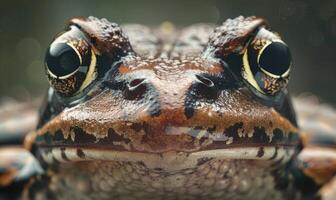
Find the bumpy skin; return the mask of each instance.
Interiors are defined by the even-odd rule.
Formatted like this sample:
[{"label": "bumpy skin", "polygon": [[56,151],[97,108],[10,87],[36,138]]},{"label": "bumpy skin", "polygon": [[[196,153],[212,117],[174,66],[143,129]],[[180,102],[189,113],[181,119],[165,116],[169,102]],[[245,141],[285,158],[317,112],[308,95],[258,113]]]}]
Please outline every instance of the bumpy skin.
[{"label": "bumpy skin", "polygon": [[[169,25],[154,29],[139,25],[125,25],[121,27],[106,20],[90,17],[86,19],[72,19],[70,24],[79,27],[89,40],[97,56],[97,68],[98,78],[79,94],[71,97],[62,97],[50,87],[45,105],[42,109],[38,129],[29,135],[26,143],[48,173],[33,178],[22,195],[23,199],[201,199],[289,199],[304,198],[306,192],[297,180],[299,170],[292,164],[302,147],[294,113],[286,89],[274,96],[261,95],[249,85],[241,76],[241,63],[239,59],[243,50],[261,27],[265,27],[266,23],[263,19],[254,17],[230,19],[217,28],[208,24],[195,25],[179,30],[172,29]],[[317,186],[313,180],[309,192],[316,192]]]},{"label": "bumpy skin", "polygon": [[[125,199],[140,197],[148,199],[210,199],[222,198],[243,199],[255,197],[263,199],[268,198],[280,199],[297,196],[293,182],[287,181],[293,178],[285,169],[298,144],[296,123],[285,90],[275,98],[266,100],[273,105],[264,104],[262,99],[254,94],[234,71],[240,66],[227,66],[225,59],[231,54],[240,54],[246,43],[265,22],[261,19],[253,17],[247,18],[242,17],[227,21],[213,32],[212,25],[195,25],[179,31],[160,29],[155,31],[139,25],[123,25],[123,33],[117,25],[91,17],[87,19],[74,19],[70,22],[79,27],[91,40],[99,59],[105,60],[112,65],[102,78],[93,83],[84,96],[73,97],[77,102],[60,97],[52,89],[49,94],[50,101],[44,111],[34,143],[37,155],[50,166],[55,167],[56,173],[50,181],[49,192],[53,197],[61,199],[106,199],[111,197]],[[37,191],[32,193],[37,186],[33,185],[30,194],[34,196],[42,195]],[[260,186],[254,186],[254,177],[260,177]],[[63,164],[51,164],[65,161],[70,161]],[[62,109],[70,105],[71,109]],[[82,184],[77,178],[83,179]]]},{"label": "bumpy skin", "polygon": [[[51,89],[49,96],[50,101],[41,120],[37,134],[41,136],[35,144],[47,144],[51,141],[53,145],[58,144],[84,144],[97,145],[101,147],[105,145],[122,150],[153,152],[163,152],[171,150],[188,151],[194,151],[200,149],[202,145],[199,139],[202,135],[215,134],[219,143],[207,144],[205,148],[212,149],[220,148],[220,142],[230,145],[236,145],[248,143],[254,144],[267,142],[266,137],[269,144],[296,144],[295,134],[297,130],[294,115],[287,97],[286,90],[274,98],[267,99],[267,103],[252,93],[242,80],[225,68],[225,63],[214,55],[221,51],[220,47],[227,43],[234,53],[242,48],[236,44],[234,36],[235,31],[238,37],[252,37],[255,30],[259,26],[249,26],[258,18],[239,18],[225,22],[221,28],[225,30],[235,28],[228,36],[219,28],[211,35],[212,29],[203,25],[196,25],[178,33],[170,33],[177,37],[170,41],[165,40],[166,36],[162,39],[160,31],[150,33],[148,28],[144,27],[125,26],[125,35],[136,35],[126,31],[138,31],[137,35],[146,34],[141,42],[138,38],[130,38],[130,44],[140,52],[132,51],[122,35],[115,35],[116,30],[120,31],[118,27],[110,27],[109,21],[90,18],[86,20],[76,19],[71,21],[81,28],[86,34],[94,38],[94,46],[103,59],[107,57],[115,58],[114,51],[123,51],[123,57],[116,63],[112,63],[111,68],[104,77],[91,86],[85,95],[77,96],[70,99],[60,97]],[[115,141],[122,142],[118,145],[110,145]],[[199,34],[198,29],[204,29],[203,34]],[[220,40],[217,32],[224,34]],[[198,136],[192,142],[190,136]],[[147,58],[148,55],[157,55],[152,58]],[[125,136],[122,138],[113,138],[119,135]],[[115,41],[109,38],[121,38]],[[114,43],[121,41],[120,46]],[[246,34],[240,36],[241,31]],[[253,134],[259,130],[260,134]],[[154,43],[158,48],[153,48]],[[225,59],[225,55],[219,58]],[[63,109],[69,106],[73,108]]]}]

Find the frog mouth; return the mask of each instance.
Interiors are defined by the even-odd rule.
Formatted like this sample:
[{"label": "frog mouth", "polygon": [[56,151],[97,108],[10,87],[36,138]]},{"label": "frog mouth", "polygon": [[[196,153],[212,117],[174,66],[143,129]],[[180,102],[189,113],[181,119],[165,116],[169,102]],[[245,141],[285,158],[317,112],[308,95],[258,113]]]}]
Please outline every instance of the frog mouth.
[{"label": "frog mouth", "polygon": [[190,168],[201,165],[210,160],[257,160],[267,162],[275,166],[277,166],[288,162],[295,153],[296,149],[292,147],[284,146],[267,146],[261,147],[240,147],[221,149],[206,150],[194,152],[186,152],[170,151],[159,153],[137,152],[121,151],[84,147],[86,148],[78,147],[41,147],[40,152],[41,156],[45,162],[50,164],[72,162],[79,162],[86,161],[90,162],[99,161],[136,162],[144,164],[150,168],[158,168],[168,170],[176,170]]},{"label": "frog mouth", "polygon": [[196,165],[202,162],[202,160],[217,159],[249,159],[269,161],[275,163],[287,162],[295,152],[298,144],[298,138],[295,132],[284,133],[281,129],[275,129],[270,135],[262,128],[255,128],[253,133],[244,135],[237,131],[242,127],[238,124],[228,127],[225,132],[215,132],[214,128],[194,127],[182,127],[170,126],[160,130],[165,132],[154,132],[142,130],[134,124],[127,122],[109,129],[107,136],[102,138],[97,138],[81,129],[77,127],[71,127],[69,133],[64,133],[59,129],[53,133],[49,132],[37,136],[35,143],[39,147],[43,160],[48,163],[64,162],[94,161],[98,160],[128,162],[142,162],[146,161],[146,165],[159,168],[165,167],[188,167],[187,164]]},{"label": "frog mouth", "polygon": [[149,153],[161,153],[170,151],[189,152],[194,152],[206,150],[227,149],[249,147],[274,147],[283,146],[290,147],[297,146],[299,141],[297,132],[284,132],[279,128],[275,128],[272,132],[268,132],[265,128],[261,128],[255,127],[252,132],[245,134],[241,132],[242,123],[235,124],[223,130],[218,131],[213,127],[194,127],[164,126],[150,127],[146,124],[141,124],[129,122],[125,122],[116,124],[108,129],[104,136],[96,137],[104,134],[98,134],[94,135],[78,127],[71,127],[65,132],[58,128],[57,131],[40,133],[38,131],[35,136],[36,137],[35,144],[41,147],[60,147],[64,148],[69,147],[89,148],[98,149],[108,149],[118,151],[140,152]]},{"label": "frog mouth", "polygon": [[52,161],[54,159],[60,161],[72,160],[123,159],[152,156],[158,159],[164,154],[170,152],[192,156],[197,160],[202,155],[214,158],[218,157],[229,159],[263,159],[267,160],[276,157],[280,159],[277,155],[292,155],[299,142],[298,134],[299,130],[287,119],[271,108],[266,107],[249,109],[233,109],[238,112],[225,110],[219,113],[213,108],[196,109],[192,116],[187,117],[183,108],[169,109],[161,109],[159,115],[153,116],[142,110],[135,110],[134,113],[108,111],[96,108],[96,103],[95,107],[80,105],[64,111],[36,131],[34,142],[42,151],[46,160]]}]

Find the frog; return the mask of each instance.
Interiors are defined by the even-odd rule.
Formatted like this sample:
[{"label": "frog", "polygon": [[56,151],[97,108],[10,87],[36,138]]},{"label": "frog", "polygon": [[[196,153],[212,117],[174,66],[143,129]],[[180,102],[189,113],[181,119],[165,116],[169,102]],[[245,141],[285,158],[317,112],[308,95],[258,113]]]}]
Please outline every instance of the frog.
[{"label": "frog", "polygon": [[0,148],[0,197],[13,199],[160,199],[335,199],[336,173],[335,129],[336,112],[328,106],[316,104],[313,100],[293,99],[288,92],[288,83],[293,65],[290,49],[278,33],[274,32],[264,18],[255,16],[247,17],[240,16],[225,21],[220,25],[201,23],[178,29],[167,21],[157,28],[138,24],[119,25],[104,18],[80,17],[71,19],[64,30],[54,38],[46,51],[44,67],[49,86],[36,118],[36,128],[27,134],[15,134],[22,145],[3,142]]}]

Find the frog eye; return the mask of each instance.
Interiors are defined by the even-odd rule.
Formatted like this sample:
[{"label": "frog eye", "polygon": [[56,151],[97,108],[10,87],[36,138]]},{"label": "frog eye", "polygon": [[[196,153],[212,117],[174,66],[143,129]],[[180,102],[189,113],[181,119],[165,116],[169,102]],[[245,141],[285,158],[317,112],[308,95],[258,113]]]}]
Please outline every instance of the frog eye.
[{"label": "frog eye", "polygon": [[45,65],[46,71],[49,81],[51,85],[60,95],[65,96],[69,96],[74,95],[80,92],[84,89],[94,80],[96,76],[95,72],[96,62],[96,58],[95,54],[86,40],[84,35],[76,26],[72,26],[70,30],[66,32],[54,40],[51,44],[46,53],[45,61]]},{"label": "frog eye", "polygon": [[81,56],[77,50],[70,44],[69,44],[61,42],[57,43],[52,44],[47,52],[46,57],[46,65],[48,74],[56,78],[63,79],[65,79],[70,76],[74,73],[76,73],[82,63],[82,59]]},{"label": "frog eye", "polygon": [[260,92],[267,95],[275,95],[287,86],[292,61],[290,51],[288,47],[282,40],[278,39],[269,39],[257,38],[249,44],[244,52],[243,57],[243,65],[242,76],[256,89]]}]

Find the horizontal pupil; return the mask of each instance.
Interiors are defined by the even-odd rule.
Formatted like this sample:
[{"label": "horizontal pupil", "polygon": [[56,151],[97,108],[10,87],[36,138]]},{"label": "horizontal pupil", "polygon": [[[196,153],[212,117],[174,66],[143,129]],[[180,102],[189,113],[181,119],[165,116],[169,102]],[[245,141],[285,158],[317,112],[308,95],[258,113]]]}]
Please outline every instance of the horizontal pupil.
[{"label": "horizontal pupil", "polygon": [[56,44],[51,44],[51,45],[47,52],[46,57],[46,63],[48,68],[52,73],[58,77],[60,77],[68,75],[75,71],[79,68],[80,64],[80,59],[77,54],[75,50],[72,47],[65,43],[54,43]]},{"label": "horizontal pupil", "polygon": [[259,59],[259,66],[268,72],[272,74],[280,76],[286,72],[289,68],[291,63],[291,55],[288,47],[284,44],[280,42],[273,42],[265,48],[261,55]]}]

